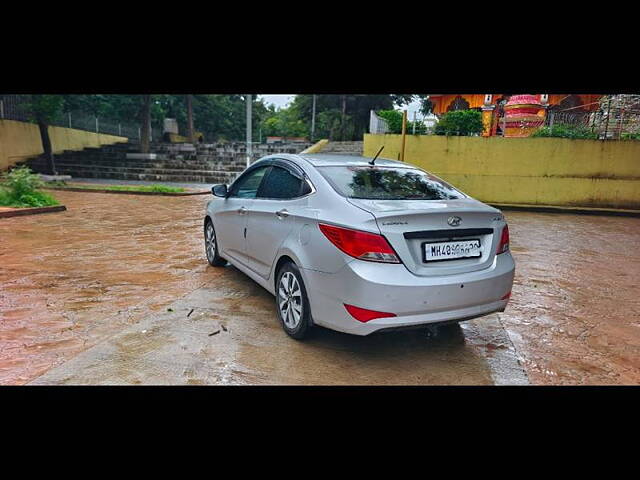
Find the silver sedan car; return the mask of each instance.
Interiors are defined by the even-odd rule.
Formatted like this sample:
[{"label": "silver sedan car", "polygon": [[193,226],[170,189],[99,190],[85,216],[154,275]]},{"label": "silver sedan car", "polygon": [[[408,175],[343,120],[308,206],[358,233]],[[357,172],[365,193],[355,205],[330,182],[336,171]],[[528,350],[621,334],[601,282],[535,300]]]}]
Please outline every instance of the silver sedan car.
[{"label": "silver sedan car", "polygon": [[437,177],[406,163],[391,160],[328,154],[298,155],[278,154],[262,158],[244,171],[231,186],[217,185],[212,188],[214,198],[207,204],[204,226],[206,256],[212,266],[224,266],[228,261],[275,296],[277,314],[286,333],[297,339],[303,338],[314,325],[358,335],[367,335],[377,331],[458,322],[504,310],[511,294],[515,265],[509,250],[509,229],[501,212],[466,195]]}]

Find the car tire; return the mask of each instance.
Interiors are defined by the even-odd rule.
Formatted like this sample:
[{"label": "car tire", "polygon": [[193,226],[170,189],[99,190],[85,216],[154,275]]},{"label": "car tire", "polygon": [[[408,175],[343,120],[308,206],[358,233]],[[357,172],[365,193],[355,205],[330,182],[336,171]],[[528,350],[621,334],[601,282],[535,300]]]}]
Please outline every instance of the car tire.
[{"label": "car tire", "polygon": [[226,260],[219,255],[219,253],[215,231],[212,221],[209,218],[205,223],[204,231],[205,239],[205,252],[208,262],[212,266],[217,266],[217,267],[226,265]]},{"label": "car tire", "polygon": [[288,262],[279,269],[276,279],[276,310],[282,326],[285,332],[291,337],[295,339],[300,340],[308,336],[313,325],[312,322],[307,292],[302,277],[298,268],[294,263]]}]

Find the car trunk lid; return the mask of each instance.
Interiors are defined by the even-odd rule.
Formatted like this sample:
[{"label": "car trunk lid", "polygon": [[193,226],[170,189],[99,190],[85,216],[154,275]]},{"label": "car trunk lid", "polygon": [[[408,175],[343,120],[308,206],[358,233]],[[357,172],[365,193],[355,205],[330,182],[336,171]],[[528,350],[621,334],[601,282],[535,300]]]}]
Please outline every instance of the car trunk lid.
[{"label": "car trunk lid", "polygon": [[[504,219],[500,211],[471,198],[444,200],[370,200],[349,198],[351,203],[371,213],[375,218],[380,231],[393,247],[408,270],[417,275],[430,276],[456,274],[485,269],[491,265],[495,257],[497,245],[504,223]],[[426,260],[424,251],[427,244],[456,241],[471,241],[480,240],[480,256],[476,257],[439,260]],[[456,227],[448,222],[453,216],[461,219]]]}]

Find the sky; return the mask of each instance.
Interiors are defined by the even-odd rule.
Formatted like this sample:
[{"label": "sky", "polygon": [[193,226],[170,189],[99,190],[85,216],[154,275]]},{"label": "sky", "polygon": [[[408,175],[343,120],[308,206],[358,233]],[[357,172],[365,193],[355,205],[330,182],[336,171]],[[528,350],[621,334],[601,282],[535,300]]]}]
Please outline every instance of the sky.
[{"label": "sky", "polygon": [[[296,95],[287,95],[279,94],[277,95],[259,95],[259,98],[262,98],[266,103],[270,103],[275,105],[276,107],[281,108],[287,106],[293,99]],[[411,121],[413,118],[414,111],[418,111],[420,107],[419,101],[415,101],[408,106],[402,107],[408,109],[408,117]],[[394,108],[399,109],[398,106]]]}]

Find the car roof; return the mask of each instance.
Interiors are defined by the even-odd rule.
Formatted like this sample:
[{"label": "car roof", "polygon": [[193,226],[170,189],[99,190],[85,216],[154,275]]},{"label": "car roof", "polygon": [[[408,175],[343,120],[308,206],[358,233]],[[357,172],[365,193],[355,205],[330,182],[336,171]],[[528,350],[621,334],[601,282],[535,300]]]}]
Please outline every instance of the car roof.
[{"label": "car roof", "polygon": [[[316,167],[331,166],[367,166],[373,157],[367,157],[355,155],[327,154],[317,153],[319,154],[277,154],[271,155],[268,157],[282,158],[300,162],[305,161]],[[381,157],[377,157],[375,164],[377,166],[391,166],[407,168],[417,168],[407,163]]]}]

